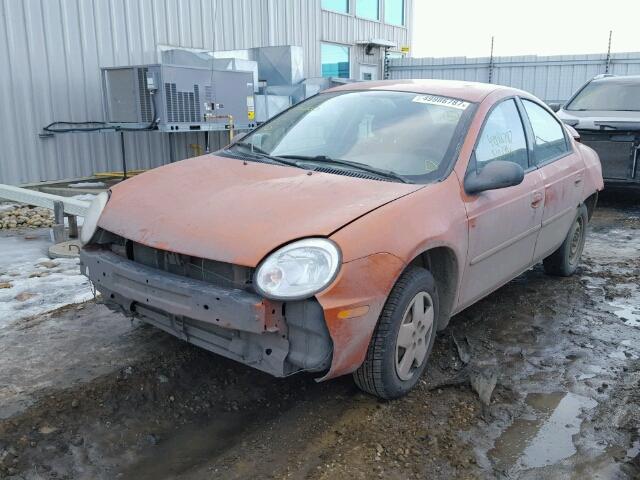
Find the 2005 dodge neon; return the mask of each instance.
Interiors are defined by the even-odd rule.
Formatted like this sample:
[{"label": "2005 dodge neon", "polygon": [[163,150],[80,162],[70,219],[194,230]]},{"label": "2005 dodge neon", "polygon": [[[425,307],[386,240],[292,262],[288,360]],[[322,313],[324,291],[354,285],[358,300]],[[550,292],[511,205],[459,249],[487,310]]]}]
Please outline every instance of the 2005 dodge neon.
[{"label": "2005 dodge neon", "polygon": [[579,142],[579,136],[538,99],[522,91],[494,85],[448,81],[422,80],[355,83],[329,90],[292,107],[215,154],[182,161],[149,171],[120,184],[93,200],[82,231],[81,267],[109,304],[199,346],[280,377],[302,371],[316,372],[321,380],[352,373],[359,388],[383,398],[396,398],[410,391],[424,370],[437,331],[446,328],[449,318],[542,260],[548,274],[569,275],[576,270],[584,245],[587,225],[603,184],[598,154]]}]

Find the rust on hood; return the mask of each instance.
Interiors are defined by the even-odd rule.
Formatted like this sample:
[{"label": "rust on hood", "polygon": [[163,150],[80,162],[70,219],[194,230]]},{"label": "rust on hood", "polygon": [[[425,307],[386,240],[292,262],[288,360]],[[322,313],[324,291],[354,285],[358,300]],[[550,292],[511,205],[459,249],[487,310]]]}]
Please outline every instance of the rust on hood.
[{"label": "rust on hood", "polygon": [[349,222],[389,202],[419,189],[423,186],[357,179],[344,176],[312,172],[292,167],[250,162],[212,155],[206,155],[158,168],[135,177],[114,187],[109,202],[100,219],[99,226],[120,236],[151,247],[193,256],[247,266],[256,266],[262,258],[276,247],[296,239],[312,236],[328,236]]}]

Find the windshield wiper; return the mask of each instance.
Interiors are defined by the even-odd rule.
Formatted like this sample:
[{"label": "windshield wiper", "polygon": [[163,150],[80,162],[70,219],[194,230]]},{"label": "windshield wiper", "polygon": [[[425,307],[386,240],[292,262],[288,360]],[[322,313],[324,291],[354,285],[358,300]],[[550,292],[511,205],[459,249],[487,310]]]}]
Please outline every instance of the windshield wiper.
[{"label": "windshield wiper", "polygon": [[239,143],[232,144],[229,148],[238,146],[246,148],[250,150],[250,153],[259,158],[265,158],[270,160],[275,163],[282,165],[297,167],[298,168],[302,168],[297,162],[289,161],[282,158],[270,155],[266,151],[247,142],[237,142]]},{"label": "windshield wiper", "polygon": [[320,163],[327,163],[354,168],[363,171],[384,177],[394,179],[403,183],[410,183],[407,179],[392,171],[376,168],[363,163],[358,162],[332,158],[322,155],[313,156],[297,155],[280,155],[276,158],[292,159]]}]

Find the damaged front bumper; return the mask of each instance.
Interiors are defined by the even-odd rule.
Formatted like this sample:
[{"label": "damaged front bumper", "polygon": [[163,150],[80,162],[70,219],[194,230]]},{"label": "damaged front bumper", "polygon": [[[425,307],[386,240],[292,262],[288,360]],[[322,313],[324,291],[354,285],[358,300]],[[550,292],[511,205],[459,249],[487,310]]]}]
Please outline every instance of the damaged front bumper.
[{"label": "damaged front bumper", "polygon": [[332,354],[332,342],[325,322],[323,309],[315,299],[285,303],[268,301],[253,293],[239,289],[223,288],[207,282],[185,277],[137,263],[105,249],[88,247],[81,251],[81,270],[94,284],[107,304],[166,331],[190,343],[279,377],[300,371],[324,371],[330,367]]}]

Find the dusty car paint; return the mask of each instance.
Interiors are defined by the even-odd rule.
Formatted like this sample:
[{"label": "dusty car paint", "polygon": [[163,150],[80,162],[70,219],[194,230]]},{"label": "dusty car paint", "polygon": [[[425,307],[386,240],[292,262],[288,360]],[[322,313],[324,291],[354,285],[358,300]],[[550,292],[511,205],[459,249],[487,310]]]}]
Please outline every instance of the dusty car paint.
[{"label": "dusty car paint", "polygon": [[[307,171],[284,166],[268,165],[209,155],[153,170],[115,187],[99,223],[99,227],[148,246],[204,258],[255,267],[270,251],[293,240],[314,235],[329,237],[341,247],[343,264],[336,281],[315,296],[322,307],[333,345],[331,365],[323,380],[351,372],[361,365],[379,316],[392,287],[408,264],[431,261],[429,252],[442,254],[432,268],[441,292],[439,329],[447,325],[449,317],[502,285],[537,262],[566,235],[566,220],[578,205],[603,187],[599,161],[591,149],[571,140],[572,153],[543,172],[537,169],[519,186],[472,195],[465,194],[463,184],[471,154],[487,112],[498,101],[515,95],[536,100],[524,92],[494,85],[439,81],[400,81],[345,85],[334,90],[382,89],[448,96],[479,104],[452,171],[443,181],[425,186],[359,179]],[[534,251],[537,237],[548,225],[548,240]],[[521,255],[526,251],[536,252],[530,257]],[[354,310],[362,315],[340,314]]]}]

